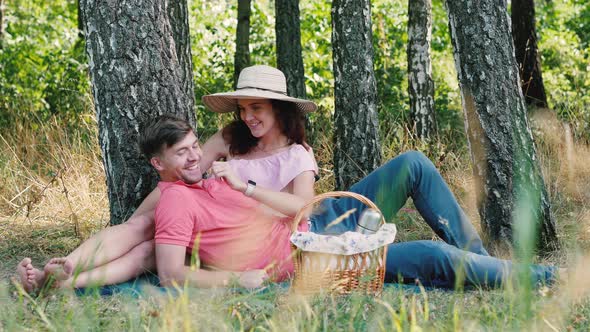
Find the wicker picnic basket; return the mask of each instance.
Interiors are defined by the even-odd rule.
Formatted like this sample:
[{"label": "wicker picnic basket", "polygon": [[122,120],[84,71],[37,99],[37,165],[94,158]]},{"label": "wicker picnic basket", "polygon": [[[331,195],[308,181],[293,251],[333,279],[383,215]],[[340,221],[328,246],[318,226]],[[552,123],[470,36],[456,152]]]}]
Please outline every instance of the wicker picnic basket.
[{"label": "wicker picnic basket", "polygon": [[[349,255],[330,254],[304,251],[292,245],[294,250],[293,259],[295,272],[293,282],[293,290],[298,294],[309,295],[321,292],[327,292],[339,294],[348,294],[352,292],[357,292],[372,295],[380,295],[383,288],[387,246],[383,246],[372,251]],[[292,228],[295,233],[306,209],[328,197],[349,197],[357,199],[366,205],[380,211],[376,205],[366,197],[356,193],[343,191],[335,191],[318,195],[306,204],[294,218]],[[381,224],[385,223],[382,216]]]}]

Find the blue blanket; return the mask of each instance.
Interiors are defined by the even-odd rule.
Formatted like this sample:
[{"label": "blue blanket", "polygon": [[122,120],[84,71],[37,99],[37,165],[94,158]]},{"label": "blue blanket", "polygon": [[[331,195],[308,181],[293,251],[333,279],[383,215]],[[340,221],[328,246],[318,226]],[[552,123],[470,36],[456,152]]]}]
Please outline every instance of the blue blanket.
[{"label": "blue blanket", "polygon": [[[177,290],[172,288],[160,287],[157,275],[151,274],[146,274],[130,281],[118,284],[91,288],[79,288],[74,291],[79,296],[96,295],[105,296],[109,296],[117,294],[130,296],[136,298],[138,298],[145,294],[147,288],[161,292],[162,294],[169,293],[176,294]],[[416,293],[420,293],[421,292],[419,287],[415,285],[386,283],[383,289],[398,289]],[[280,283],[275,283],[259,291],[260,292],[268,292],[272,290],[279,290],[286,291],[290,286],[290,282],[284,282]],[[237,293],[251,292],[251,290],[236,288],[230,291]],[[426,287],[426,291],[431,291],[436,289]]]}]

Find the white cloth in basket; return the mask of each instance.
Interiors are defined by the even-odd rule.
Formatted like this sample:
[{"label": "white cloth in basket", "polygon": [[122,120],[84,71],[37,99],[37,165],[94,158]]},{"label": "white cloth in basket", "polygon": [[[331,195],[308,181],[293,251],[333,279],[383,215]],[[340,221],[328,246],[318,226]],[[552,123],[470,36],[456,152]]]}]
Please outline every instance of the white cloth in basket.
[{"label": "white cloth in basket", "polygon": [[351,255],[371,251],[388,244],[392,243],[395,239],[397,230],[394,224],[389,223],[383,225],[376,233],[368,235],[350,231],[339,235],[323,235],[310,232],[295,232],[291,235],[290,240],[295,246],[304,251],[326,253],[342,255]]}]

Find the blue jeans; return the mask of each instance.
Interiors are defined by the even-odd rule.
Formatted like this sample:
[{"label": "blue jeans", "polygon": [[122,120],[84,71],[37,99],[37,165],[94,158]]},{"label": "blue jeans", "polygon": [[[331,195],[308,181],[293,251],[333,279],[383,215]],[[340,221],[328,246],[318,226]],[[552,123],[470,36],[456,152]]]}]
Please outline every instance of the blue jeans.
[{"label": "blue jeans", "polygon": [[[412,282],[419,281],[426,286],[449,288],[455,287],[458,279],[464,286],[476,286],[499,287],[509,278],[514,268],[512,262],[489,256],[482,243],[481,239],[432,162],[420,152],[412,151],[402,154],[391,160],[354,185],[349,190],[363,195],[375,202],[383,213],[386,220],[391,220],[411,196],[416,207],[424,219],[437,235],[446,242],[424,240],[390,244],[388,247],[385,282]],[[323,201],[318,211],[311,216],[311,231],[322,234],[338,234],[348,231],[355,230],[358,216],[366,206],[358,200],[351,198],[331,198]],[[550,283],[556,278],[556,267],[534,265],[529,267],[533,283]],[[336,218],[352,208],[357,208],[356,212],[342,222],[326,229],[326,225]]]}]

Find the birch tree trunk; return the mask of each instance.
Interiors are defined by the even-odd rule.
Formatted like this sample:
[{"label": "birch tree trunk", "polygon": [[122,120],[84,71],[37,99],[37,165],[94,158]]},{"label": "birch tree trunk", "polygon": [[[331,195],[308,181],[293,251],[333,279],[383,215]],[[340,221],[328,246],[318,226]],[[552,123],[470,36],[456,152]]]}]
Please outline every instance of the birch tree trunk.
[{"label": "birch tree trunk", "polygon": [[276,33],[277,63],[278,69],[282,71],[285,75],[287,80],[287,89],[289,96],[305,99],[306,97],[304,70],[301,42],[300,21],[299,0],[275,0],[275,10],[276,20],[275,27]]},{"label": "birch tree trunk", "polygon": [[234,89],[237,85],[237,81],[241,70],[250,65],[249,41],[250,33],[251,0],[238,0],[238,18],[236,34],[236,51],[234,61]]},{"label": "birch tree trunk", "polygon": [[[195,121],[193,92],[187,88],[193,84],[182,81],[192,77],[186,75],[186,69],[191,67],[190,48],[178,45],[188,45],[188,39],[176,43],[175,38],[188,38],[188,25],[175,21],[180,17],[187,17],[186,13],[170,16],[171,8],[187,8],[182,4],[162,0],[127,1],[108,1],[81,0],[81,7],[85,26],[86,46],[95,107],[99,126],[99,138],[106,176],[112,224],[121,223],[127,219],[147,194],[154,188],[157,181],[156,173],[140,153],[136,143],[139,131],[144,122],[160,114],[175,114],[186,119],[194,126]],[[175,35],[173,28],[180,23],[182,32]]]},{"label": "birch tree trunk", "polygon": [[511,6],[512,26],[512,34],[514,41],[516,59],[518,63],[523,93],[525,98],[525,102],[529,105],[534,105],[538,107],[547,107],[548,105],[541,70],[541,66],[538,52],[535,22],[535,13],[534,0],[512,0]]},{"label": "birch tree trunk", "polygon": [[332,4],[332,34],[335,89],[335,129],[334,170],[337,190],[346,189],[365,176],[379,165],[381,159],[376,102],[377,94],[373,63],[373,57],[370,0],[334,0]]},{"label": "birch tree trunk", "polygon": [[447,0],[446,4],[449,18],[449,24],[463,103],[466,130],[473,163],[473,169],[478,187],[477,196],[479,211],[484,229],[492,239],[508,243],[513,240],[512,226],[516,223],[524,223],[540,235],[537,242],[544,249],[553,249],[557,247],[555,224],[527,118],[523,96],[519,83],[518,71],[510,29],[510,24],[505,1],[482,0],[478,1]]},{"label": "birch tree trunk", "polygon": [[408,26],[408,47],[407,51],[408,65],[408,91],[410,99],[410,117],[412,125],[417,136],[422,139],[427,139],[433,136],[436,130],[435,114],[434,109],[434,82],[432,76],[432,72],[430,56],[430,48],[432,24],[432,16],[431,18],[432,7],[431,0],[408,0],[408,13],[409,17]]}]

